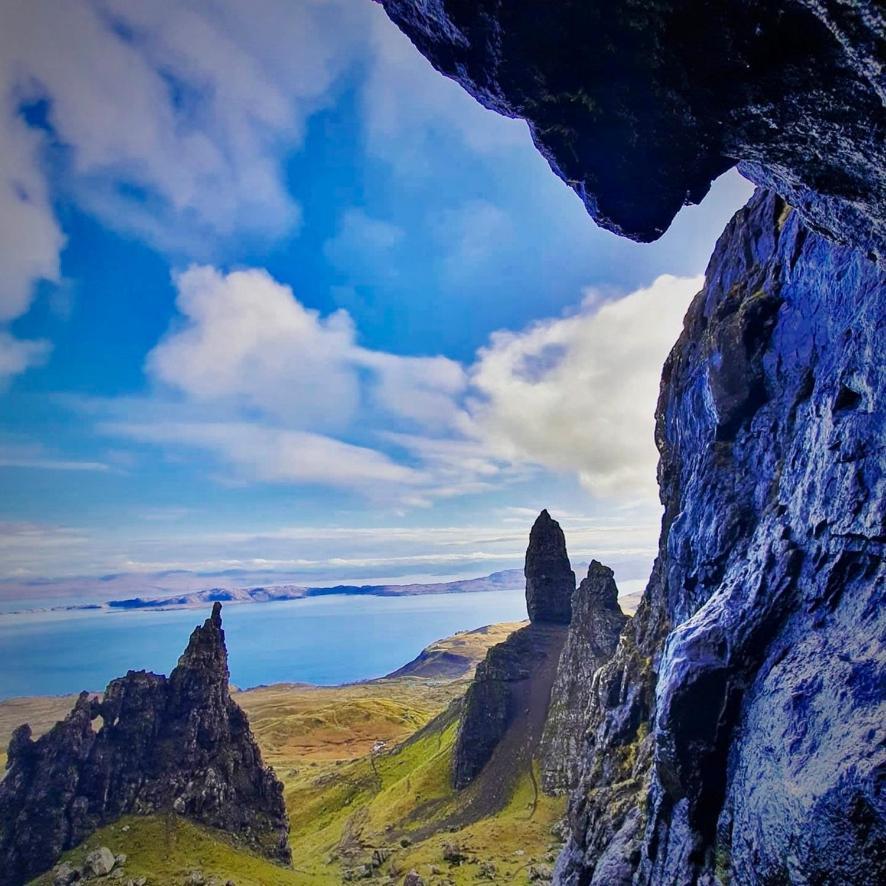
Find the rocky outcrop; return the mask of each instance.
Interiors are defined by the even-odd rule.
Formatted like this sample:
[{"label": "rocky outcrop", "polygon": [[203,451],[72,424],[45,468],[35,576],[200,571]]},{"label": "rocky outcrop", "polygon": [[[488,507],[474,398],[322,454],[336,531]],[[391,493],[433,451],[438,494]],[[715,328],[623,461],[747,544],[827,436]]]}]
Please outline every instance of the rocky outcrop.
[{"label": "rocky outcrop", "polygon": [[[562,625],[531,624],[513,633],[506,641],[490,649],[485,660],[479,664],[473,681],[467,692],[452,763],[452,785],[459,790],[472,783],[487,765],[517,720],[522,729],[526,727],[530,718],[536,722],[532,732],[532,751],[538,744],[546,718],[550,694],[566,632]],[[514,758],[503,762],[508,779],[517,774]]]},{"label": "rocky outcrop", "polygon": [[[884,660],[884,440],[886,368],[881,357],[886,319],[886,274],[859,251],[839,247],[813,232],[775,195],[761,190],[727,227],[708,268],[707,283],[688,313],[683,333],[665,366],[657,419],[661,495],[665,508],[660,553],[644,599],[613,660],[596,675],[588,721],[590,749],[569,811],[573,837],[557,868],[559,882],[573,884],[705,882],[863,884],[886,879]],[[631,862],[613,879],[613,848]]]},{"label": "rocky outcrop", "polygon": [[572,609],[572,597],[575,590],[575,576],[569,561],[564,534],[558,522],[552,519],[546,509],[541,511],[532,528],[525,558],[526,597],[528,614],[531,622],[547,622],[559,624],[570,624]]},{"label": "rocky outcrop", "polygon": [[886,17],[878,0],[806,0],[771,2],[760,0],[616,0],[607,4],[574,0],[503,3],[498,0],[381,0],[388,14],[438,70],[459,82],[485,106],[528,122],[533,139],[553,170],[579,194],[595,221],[611,230],[645,242],[659,237],[685,202],[699,202],[715,177],[739,161],[746,176],[778,192],[800,211],[807,224],[869,253],[886,254],[886,82]]},{"label": "rocky outcrop", "polygon": [[[6,775],[0,786],[0,883],[9,886],[22,883],[49,868],[62,852],[82,842],[91,832],[127,813],[175,813],[231,833],[253,849],[277,861],[289,863],[288,826],[281,785],[270,768],[265,768],[245,715],[231,697],[220,603],[215,604],[210,617],[192,633],[188,646],[169,677],[135,670],[111,682],[100,702],[83,692],[68,717],[34,742],[28,725],[19,727],[10,740]],[[100,716],[102,726],[95,732],[92,721]]]},{"label": "rocky outcrop", "polygon": [[770,2],[643,0],[610,3],[382,0],[389,14],[439,70],[455,79],[491,109],[527,120],[536,143],[556,172],[576,190],[597,222],[641,241],[659,236],[680,206],[703,196],[712,177],[738,161],[744,174],[764,186],[722,235],[678,343],[665,367],[657,416],[660,494],[665,508],[659,552],[646,592],[613,657],[592,678],[580,782],[570,801],[571,839],[557,866],[556,882],[572,884],[862,884],[886,880],[886,737],[884,733],[884,487],[886,278],[878,265],[886,254],[885,26],[882,5],[871,0]]},{"label": "rocky outcrop", "polygon": [[558,523],[543,509],[532,527],[525,560],[526,596],[530,625],[515,632],[503,642],[491,648],[478,666],[466,696],[452,761],[452,785],[459,790],[472,783],[490,762],[498,749],[502,772],[491,777],[485,791],[506,798],[507,788],[519,772],[518,759],[530,766],[538,747],[546,719],[551,691],[571,614],[575,579],[569,562],[564,535]]},{"label": "rocky outcrop", "polygon": [[613,570],[592,559],[587,574],[573,595],[572,618],[552,691],[541,751],[543,789],[549,793],[561,793],[577,784],[583,759],[586,755],[585,730],[592,698],[593,679],[595,672],[613,657],[621,633],[628,620],[618,604],[618,592]]}]

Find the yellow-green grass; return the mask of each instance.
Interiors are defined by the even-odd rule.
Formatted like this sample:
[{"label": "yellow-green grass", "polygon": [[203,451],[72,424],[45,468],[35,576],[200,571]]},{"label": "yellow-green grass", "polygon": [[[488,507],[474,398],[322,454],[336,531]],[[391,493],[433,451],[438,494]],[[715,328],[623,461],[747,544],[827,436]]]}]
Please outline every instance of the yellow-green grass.
[{"label": "yellow-green grass", "polygon": [[[183,883],[192,871],[201,870],[207,878],[216,877],[223,883],[230,879],[240,886],[285,886],[310,883],[297,869],[286,869],[233,845],[229,836],[222,832],[201,827],[178,817],[143,816],[127,816],[100,830],[78,847],[64,854],[61,860],[80,865],[88,852],[100,846],[107,846],[114,854],[127,854],[124,870],[127,878],[146,877],[152,886]],[[50,886],[53,878],[51,871],[32,882],[36,886]]]}]

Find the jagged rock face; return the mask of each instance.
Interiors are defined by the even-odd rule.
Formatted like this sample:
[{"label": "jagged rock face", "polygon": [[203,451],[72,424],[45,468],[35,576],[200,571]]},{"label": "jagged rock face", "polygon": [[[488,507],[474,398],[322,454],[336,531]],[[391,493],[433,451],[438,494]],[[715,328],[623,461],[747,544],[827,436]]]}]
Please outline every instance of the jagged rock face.
[{"label": "jagged rock face", "polygon": [[[480,663],[466,695],[452,761],[452,784],[457,789],[465,788],[479,776],[517,719],[533,720],[536,728],[520,742],[519,750],[529,761],[541,736],[547,713],[551,689],[566,634],[565,627],[554,624],[531,624],[513,633],[506,641],[490,648],[484,661]],[[508,776],[514,775],[515,759],[502,761]],[[528,740],[534,747],[525,747]]]},{"label": "jagged rock face", "polygon": [[569,561],[564,534],[558,522],[552,519],[547,510],[543,510],[532,527],[525,559],[526,597],[530,621],[570,624],[572,609],[572,596],[575,590],[575,576]]},{"label": "jagged rock face", "polygon": [[579,0],[504,2],[497,0],[380,0],[389,15],[439,71],[458,81],[483,104],[507,116],[526,118],[536,145],[558,175],[577,192],[598,224],[643,242],[659,237],[685,202],[699,202],[715,177],[739,161],[750,178],[779,192],[800,210],[807,222],[869,252],[886,255],[886,81],[882,70],[886,51],[886,21],[878,0],[807,0],[772,2],[761,0],[617,0],[605,4]]},{"label": "jagged rock face", "polygon": [[[539,744],[547,715],[551,692],[572,611],[572,596],[575,590],[575,577],[570,565],[563,531],[544,509],[532,527],[525,560],[526,600],[531,623],[488,651],[485,659],[479,664],[467,693],[453,756],[452,783],[456,789],[462,789],[473,782],[490,761],[518,718],[524,718],[524,733],[519,738],[519,755],[529,763]],[[512,772],[515,763],[513,759],[503,764]],[[498,786],[488,785],[490,791],[496,791]],[[510,743],[518,742],[515,732]]]},{"label": "jagged rock face", "polygon": [[[590,751],[570,807],[572,839],[558,866],[559,883],[711,883],[713,876],[739,884],[787,883],[864,884],[886,879],[886,806],[882,791],[886,761],[884,627],[884,433],[886,274],[859,251],[839,247],[811,231],[773,194],[760,190],[723,233],[679,340],[665,367],[657,417],[660,488],[665,511],[659,557],[640,609],[625,633],[616,655],[595,677],[588,722]],[[613,867],[615,854],[631,863]]]},{"label": "jagged rock face", "polygon": [[[270,858],[289,863],[288,826],[281,785],[271,769],[264,766],[244,713],[231,698],[220,603],[215,604],[210,618],[193,632],[187,648],[169,677],[134,670],[110,683],[100,703],[83,692],[68,717],[35,742],[26,724],[15,731],[10,742],[5,780],[0,783],[0,882],[6,886],[22,883],[47,869],[63,851],[78,844],[98,828],[127,813],[147,814],[173,812],[227,831]],[[100,715],[104,724],[94,732],[92,721]]]},{"label": "jagged rock face", "polygon": [[553,687],[542,746],[542,787],[548,793],[561,793],[577,785],[582,759],[586,756],[585,733],[595,672],[611,658],[616,649],[621,632],[628,620],[618,604],[618,591],[612,570],[594,559],[590,564],[588,573],[574,593],[572,604],[572,618]]}]

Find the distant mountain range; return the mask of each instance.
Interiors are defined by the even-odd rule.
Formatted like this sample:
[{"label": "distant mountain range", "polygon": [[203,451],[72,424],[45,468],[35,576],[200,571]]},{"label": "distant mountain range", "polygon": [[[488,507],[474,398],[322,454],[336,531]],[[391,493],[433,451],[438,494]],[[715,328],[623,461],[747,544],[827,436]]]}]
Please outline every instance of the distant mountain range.
[{"label": "distant mountain range", "polygon": [[272,602],[336,595],[367,596],[407,596],[514,590],[522,590],[525,583],[522,569],[510,569],[471,579],[431,583],[364,585],[339,585],[324,587],[314,587],[286,584],[236,588],[215,587],[169,596],[138,596],[95,603],[76,604],[29,611],[139,610],[165,610],[204,607],[215,602],[230,604],[250,604]]}]

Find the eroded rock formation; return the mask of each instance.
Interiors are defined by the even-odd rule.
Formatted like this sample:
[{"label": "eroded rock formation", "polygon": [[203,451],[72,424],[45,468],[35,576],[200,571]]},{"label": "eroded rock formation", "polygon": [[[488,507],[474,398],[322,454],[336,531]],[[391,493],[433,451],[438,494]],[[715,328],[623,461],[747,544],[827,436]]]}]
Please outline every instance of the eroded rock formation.
[{"label": "eroded rock formation", "polygon": [[575,576],[569,561],[564,534],[558,522],[552,519],[546,509],[541,511],[532,528],[525,558],[526,598],[530,621],[570,624],[572,609],[572,597],[575,590]]},{"label": "eroded rock formation", "polygon": [[741,161],[744,174],[788,198],[809,223],[880,257],[886,248],[886,99],[886,17],[878,0],[721,0],[617,0],[607,3],[578,0],[503,2],[499,0],[381,0],[389,15],[439,71],[459,82],[483,104],[507,116],[526,118],[536,145],[558,175],[577,192],[596,221],[611,230],[642,241],[658,238],[685,202],[699,202],[716,176]]},{"label": "eroded rock formation", "polygon": [[[264,766],[245,714],[231,698],[220,603],[214,605],[211,616],[192,633],[188,646],[169,677],[138,670],[111,682],[100,702],[83,692],[68,717],[34,742],[27,724],[14,731],[9,747],[6,775],[0,786],[0,884],[15,886],[48,869],[63,851],[78,844],[98,828],[125,814],[175,813],[231,833],[253,849],[277,861],[289,863],[288,826],[281,785],[271,769]],[[92,721],[101,716],[102,726],[95,732]]]},{"label": "eroded rock formation", "polygon": [[[478,667],[466,697],[453,757],[452,784],[460,790],[474,781],[504,743],[509,744],[501,752],[503,771],[500,777],[493,777],[489,781],[508,782],[500,786],[504,795],[520,761],[529,766],[540,742],[546,719],[551,691],[571,615],[575,578],[569,562],[564,535],[558,523],[543,509],[532,527],[525,560],[526,596],[530,625],[515,632],[503,642],[491,648]],[[488,784],[487,791],[497,792],[500,785]]]},{"label": "eroded rock formation", "polygon": [[618,591],[612,570],[594,559],[589,566],[588,573],[574,593],[572,604],[572,619],[558,666],[557,675],[552,692],[542,745],[542,786],[547,793],[561,793],[577,784],[585,751],[585,730],[592,698],[593,679],[595,672],[613,657],[621,633],[628,620],[618,604]]}]

